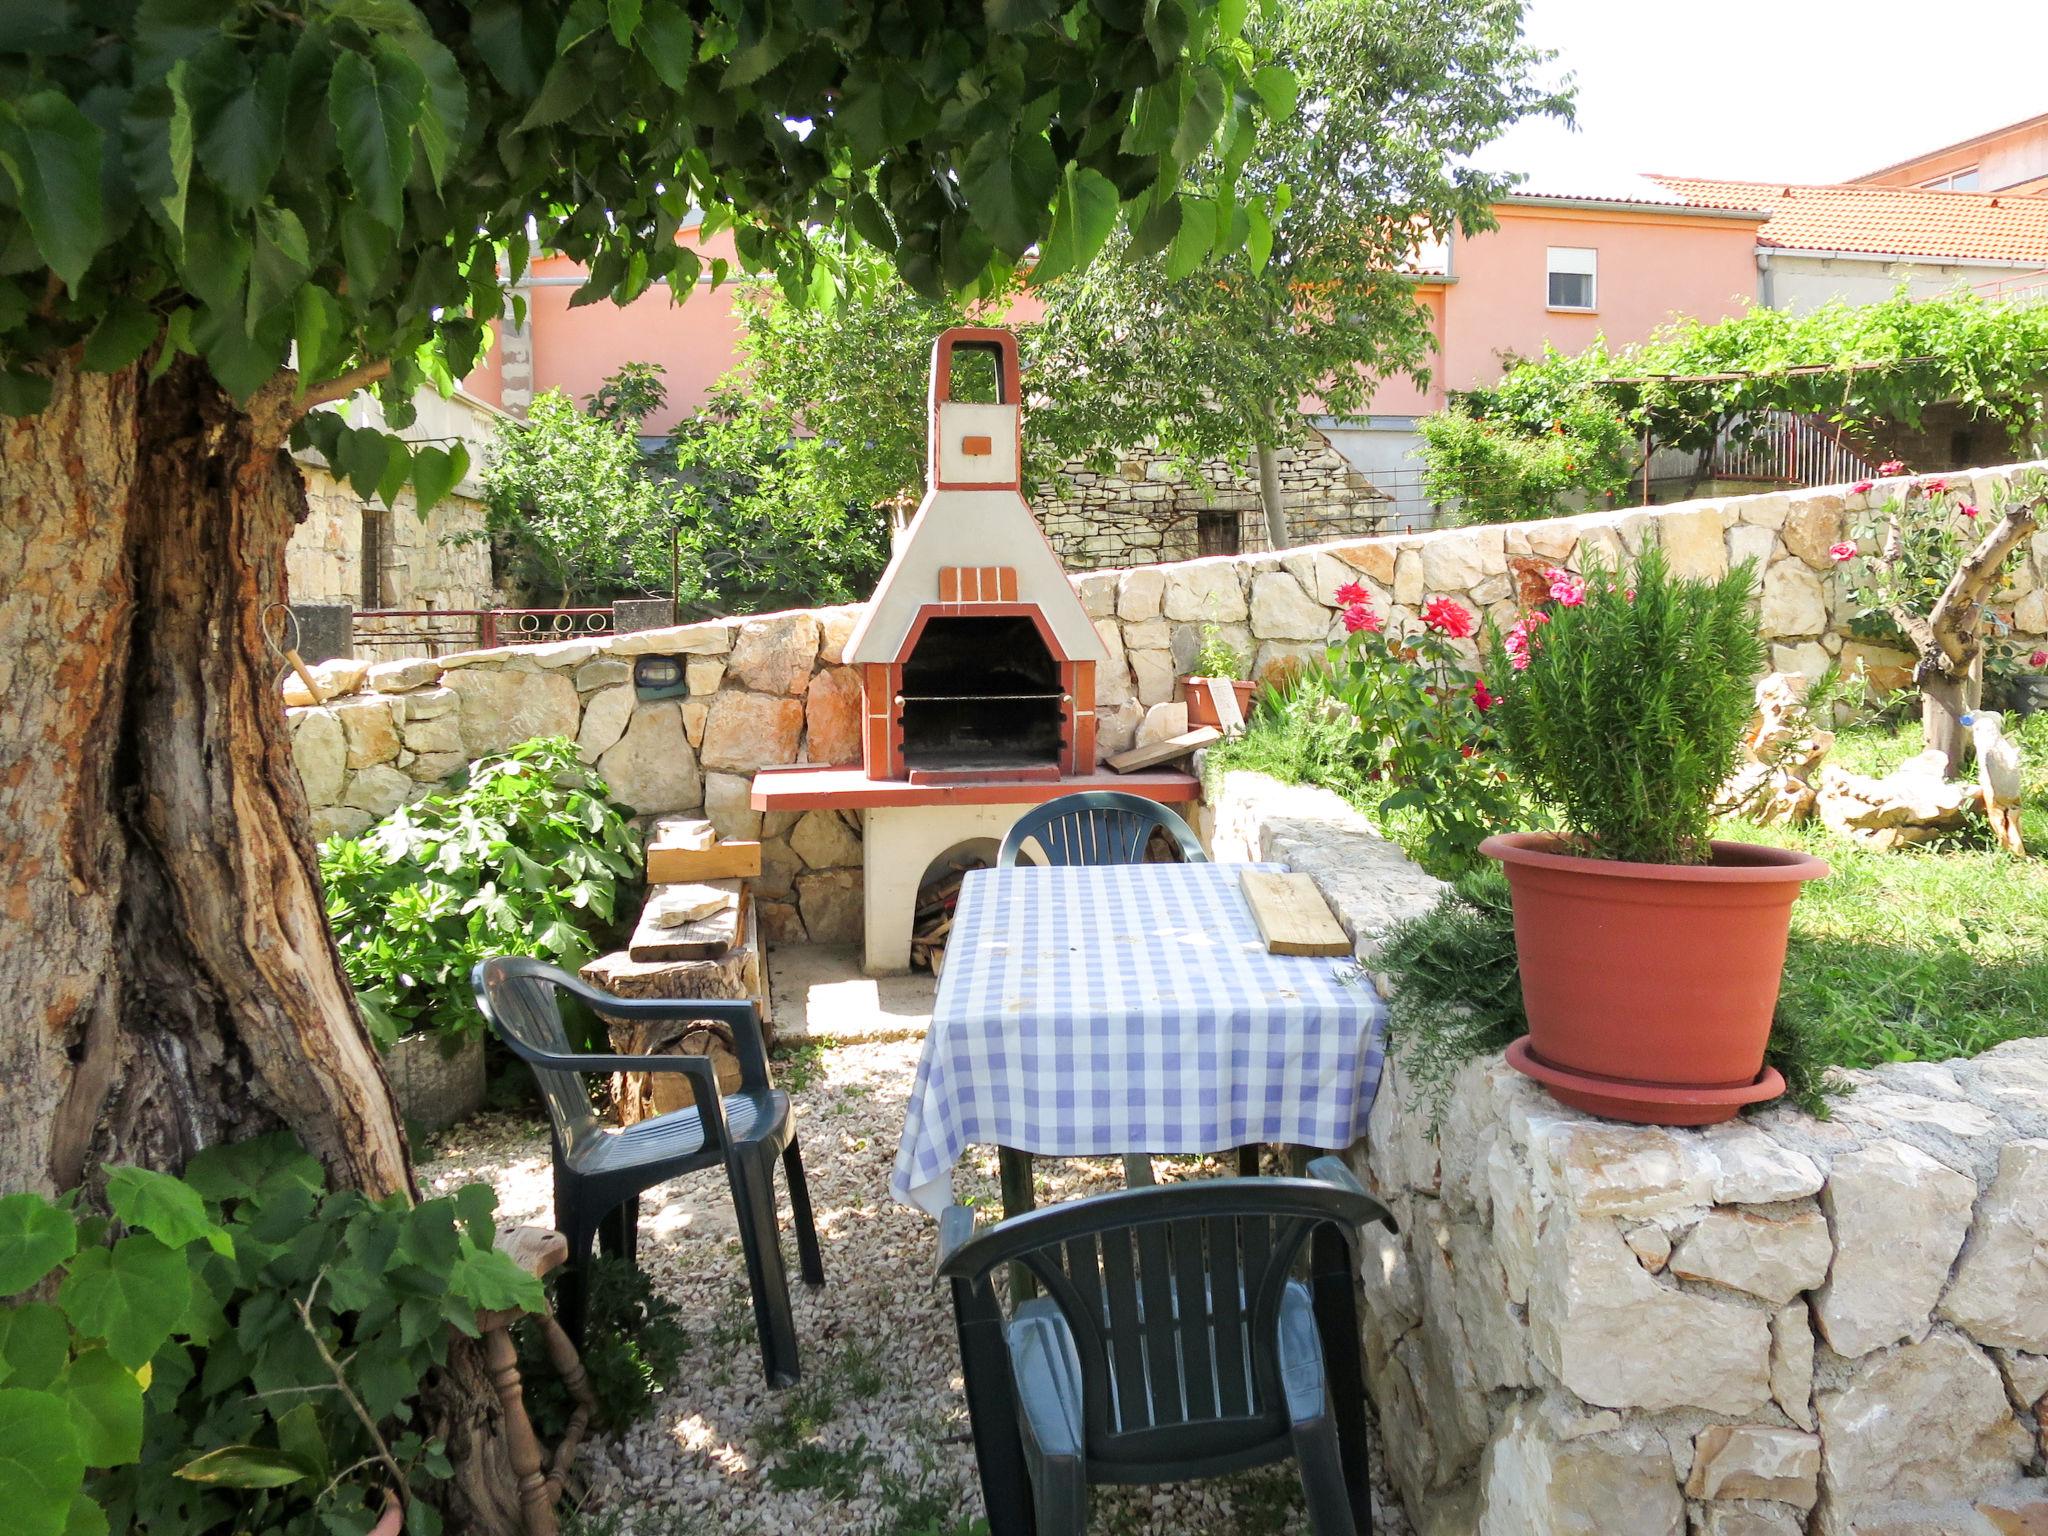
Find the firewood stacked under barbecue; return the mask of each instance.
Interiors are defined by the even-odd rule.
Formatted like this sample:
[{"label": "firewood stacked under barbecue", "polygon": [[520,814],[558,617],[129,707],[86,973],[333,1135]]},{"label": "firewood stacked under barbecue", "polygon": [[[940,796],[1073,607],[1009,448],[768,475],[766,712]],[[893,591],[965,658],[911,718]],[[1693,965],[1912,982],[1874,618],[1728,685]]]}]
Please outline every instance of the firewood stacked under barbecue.
[{"label": "firewood stacked under barbecue", "polygon": [[930,970],[936,976],[942,972],[946,947],[965,873],[969,869],[986,867],[985,861],[975,860],[961,868],[953,870],[921,887],[915,912],[911,945],[911,963],[913,968]]}]

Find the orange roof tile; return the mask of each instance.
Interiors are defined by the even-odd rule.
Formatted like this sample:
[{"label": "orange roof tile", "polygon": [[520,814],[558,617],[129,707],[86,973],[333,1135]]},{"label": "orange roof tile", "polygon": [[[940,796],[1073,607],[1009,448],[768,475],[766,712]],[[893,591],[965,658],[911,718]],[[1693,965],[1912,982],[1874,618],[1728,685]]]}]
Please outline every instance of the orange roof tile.
[{"label": "orange roof tile", "polygon": [[2048,196],[1978,193],[1854,185],[1806,186],[1657,175],[1649,178],[1691,202],[1721,205],[1736,204],[1764,210],[1768,217],[1757,233],[1760,245],[1791,249],[1837,251],[1967,261],[2012,262],[2048,266]]}]

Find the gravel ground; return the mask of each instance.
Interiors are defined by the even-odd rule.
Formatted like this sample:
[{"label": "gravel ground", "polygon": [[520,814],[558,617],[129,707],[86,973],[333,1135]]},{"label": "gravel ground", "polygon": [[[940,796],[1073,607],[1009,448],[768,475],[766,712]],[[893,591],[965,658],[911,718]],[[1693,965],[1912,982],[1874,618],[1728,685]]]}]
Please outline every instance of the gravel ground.
[{"label": "gravel ground", "polygon": [[[779,1078],[795,1099],[828,1282],[816,1291],[798,1282],[786,1200],[781,1213],[805,1380],[788,1392],[767,1391],[760,1374],[743,1269],[723,1181],[708,1171],[649,1192],[642,1202],[640,1263],[680,1308],[692,1343],[679,1372],[647,1417],[623,1435],[590,1443],[578,1463],[579,1502],[570,1530],[609,1536],[971,1536],[982,1514],[948,1295],[933,1283],[935,1224],[890,1199],[886,1189],[921,1041],[845,1045],[777,1059]],[[1269,1536],[1308,1531],[1291,1462],[1226,1479],[1151,1489],[1099,1489],[1090,1528],[1101,1536]],[[436,1193],[482,1178],[498,1190],[502,1219],[546,1223],[551,1209],[547,1134],[539,1120],[488,1114],[443,1134],[421,1178]],[[1121,1166],[1109,1159],[1040,1162],[1040,1202],[1070,1199],[1121,1187]],[[989,1210],[1001,1208],[993,1149],[973,1148],[956,1173],[955,1194]],[[1398,1504],[1381,1488],[1376,1528],[1384,1536],[1407,1536]],[[1199,1159],[1158,1160],[1162,1179],[1222,1172]]]}]

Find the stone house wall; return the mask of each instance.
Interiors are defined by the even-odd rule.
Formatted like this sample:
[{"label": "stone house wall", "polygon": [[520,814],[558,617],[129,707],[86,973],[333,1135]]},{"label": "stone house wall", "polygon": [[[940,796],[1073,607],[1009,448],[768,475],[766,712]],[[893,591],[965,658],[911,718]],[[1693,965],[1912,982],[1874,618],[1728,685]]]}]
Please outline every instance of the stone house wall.
[{"label": "stone house wall", "polygon": [[287,583],[294,602],[345,602],[363,609],[367,590],[363,565],[363,521],[366,516],[377,518],[383,532],[383,546],[377,606],[467,609],[490,607],[499,599],[492,582],[490,552],[486,541],[461,538],[485,529],[483,502],[458,494],[442,499],[423,520],[418,516],[412,491],[403,491],[393,509],[368,508],[351,487],[335,479],[323,466],[302,465],[309,511],[287,545]]},{"label": "stone house wall", "polygon": [[[726,835],[764,838],[764,876],[757,889],[770,937],[853,943],[861,933],[858,818],[851,814],[759,815],[746,807],[752,774],[761,765],[857,761],[859,684],[842,651],[859,609],[849,605],[376,665],[358,691],[318,709],[291,710],[296,754],[320,835],[364,827],[476,757],[542,733],[576,736],[624,801],[649,814],[702,810]],[[1175,692],[1210,624],[1245,656],[1245,674],[1265,679],[1316,655],[1341,634],[1334,594],[1345,582],[1360,581],[1392,624],[1414,626],[1424,599],[1444,593],[1510,621],[1522,578],[1595,549],[1609,560],[1659,541],[1680,572],[1713,576],[1749,554],[1763,560],[1761,613],[1776,668],[1813,673],[1832,659],[1864,660],[1883,681],[1903,682],[1902,656],[1843,638],[1849,598],[1828,553],[1856,499],[1837,488],[1634,509],[1538,522],[1372,538],[1262,554],[1077,573],[1073,583],[1109,654],[1097,671],[1098,753],[1105,756],[1177,729]],[[2048,531],[2035,536],[2001,606],[2028,636],[2048,635]],[[638,701],[630,682],[630,658],[651,653],[687,657],[688,697]],[[1978,501],[2012,468],[1974,472]]]},{"label": "stone house wall", "polygon": [[[1391,1471],[1418,1532],[1510,1536],[2011,1536],[2048,1527],[2048,1039],[2012,1042],[1973,1059],[1863,1071],[1825,1122],[1783,1105],[1702,1131],[1623,1125],[1564,1108],[1494,1055],[1464,1068],[1436,1136],[1417,1094],[1391,1066],[1354,1165],[1400,1226],[1366,1233],[1367,1377]],[[1388,925],[1427,909],[1439,889],[1333,793],[1232,773],[1204,815],[1219,857],[1281,859],[1315,877],[1368,965]]]},{"label": "stone house wall", "polygon": [[[1204,513],[1212,526],[1208,537],[1228,540],[1220,547],[1242,553],[1267,548],[1267,536],[1255,465],[1219,457],[1201,461],[1192,480],[1164,454],[1139,450],[1123,454],[1113,469],[1101,474],[1075,459],[1062,467],[1063,494],[1034,497],[1033,507],[1054,549],[1072,571],[1192,559],[1205,552]],[[1393,509],[1392,500],[1319,435],[1279,454],[1282,495],[1297,545],[1371,535],[1383,528]]]}]

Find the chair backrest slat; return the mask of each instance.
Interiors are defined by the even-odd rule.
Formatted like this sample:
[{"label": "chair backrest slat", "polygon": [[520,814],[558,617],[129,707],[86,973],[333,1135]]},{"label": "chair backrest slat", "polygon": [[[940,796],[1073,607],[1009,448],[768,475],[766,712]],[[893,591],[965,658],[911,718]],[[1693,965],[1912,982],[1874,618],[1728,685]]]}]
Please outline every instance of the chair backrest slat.
[{"label": "chair backrest slat", "polygon": [[1029,811],[1013,825],[998,854],[999,867],[1016,866],[1026,843],[1036,842],[1048,864],[1058,867],[1142,863],[1154,829],[1163,831],[1178,850],[1183,862],[1207,862],[1193,829],[1169,808],[1141,796],[1115,791],[1088,791],[1060,797]]},{"label": "chair backrest slat", "polygon": [[1187,1420],[1179,1359],[1175,1296],[1167,1226],[1154,1220],[1136,1226],[1135,1233],[1139,1262],[1139,1288],[1145,1311],[1143,1331],[1152,1420],[1155,1425],[1180,1424]]},{"label": "chair backrest slat", "polygon": [[1105,1416],[1101,1422],[1122,1431],[1146,1428],[1153,1423],[1146,1380],[1140,1318],[1141,1312],[1129,1228],[1101,1233],[1107,1325],[1115,1378],[1114,1396],[1117,1416],[1113,1422]]},{"label": "chair backrest slat", "polygon": [[1210,1320],[1214,1308],[1204,1238],[1205,1223],[1195,1217],[1175,1221],[1168,1230],[1173,1253],[1182,1376],[1188,1419],[1197,1422],[1219,1417],[1215,1385],[1214,1356],[1215,1343]]},{"label": "chair backrest slat", "polygon": [[1243,1417],[1259,1411],[1251,1393],[1247,1357],[1250,1342],[1244,1319],[1238,1224],[1236,1218],[1208,1218],[1208,1246],[1219,1413],[1225,1417]]}]

